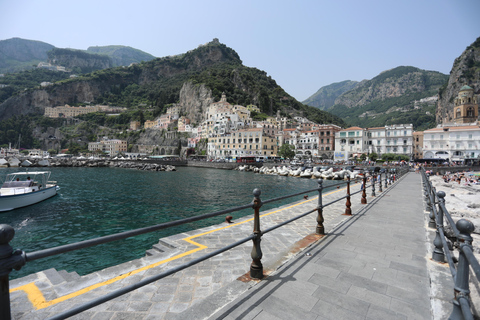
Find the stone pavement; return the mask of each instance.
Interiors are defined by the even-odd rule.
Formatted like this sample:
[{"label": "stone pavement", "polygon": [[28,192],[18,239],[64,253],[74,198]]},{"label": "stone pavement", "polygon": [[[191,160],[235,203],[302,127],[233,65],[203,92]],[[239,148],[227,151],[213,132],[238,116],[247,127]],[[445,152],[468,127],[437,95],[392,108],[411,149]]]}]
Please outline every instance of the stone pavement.
[{"label": "stone pavement", "polygon": [[[315,243],[316,212],[262,236],[263,265],[267,278],[262,281],[246,281],[244,275],[248,273],[251,260],[251,241],[233,249],[72,317],[71,319],[199,319],[291,319],[302,317],[309,319],[374,319],[378,318],[425,319],[431,318],[429,272],[427,267],[429,246],[426,236],[420,175],[409,174],[380,194],[377,190],[377,197],[371,197],[369,188],[367,205],[360,205],[360,194],[352,196],[352,216],[345,216],[345,199],[324,209],[326,237]],[[227,224],[222,224],[161,239],[145,257],[84,276],[51,269],[10,282],[13,319],[45,319],[118,289],[192,260],[252,234],[253,222],[250,216]],[[318,200],[313,193],[309,198],[273,210],[261,211],[261,230],[315,208]],[[327,203],[345,195],[345,189],[324,194],[323,203]],[[447,301],[450,297],[440,289],[441,299],[431,301]],[[352,192],[359,190],[359,183],[352,186]],[[452,283],[447,291],[452,293]]]},{"label": "stone pavement", "polygon": [[359,212],[330,230],[325,238],[311,245],[258,284],[250,287],[230,302],[224,301],[222,290],[182,313],[170,318],[177,319],[254,319],[258,320],[295,319],[447,319],[452,309],[453,283],[446,264],[438,264],[430,260],[434,232],[427,229],[427,215],[423,207],[421,179],[419,174],[409,173],[399,182],[380,194]]}]

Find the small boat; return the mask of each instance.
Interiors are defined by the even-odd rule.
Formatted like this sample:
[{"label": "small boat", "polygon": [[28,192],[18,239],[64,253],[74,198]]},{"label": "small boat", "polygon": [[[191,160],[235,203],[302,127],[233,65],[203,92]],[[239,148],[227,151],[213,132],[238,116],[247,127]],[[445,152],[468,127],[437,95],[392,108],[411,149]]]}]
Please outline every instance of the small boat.
[{"label": "small boat", "polygon": [[48,181],[51,173],[50,171],[40,171],[36,172],[21,172],[11,173],[7,175],[5,181],[0,189],[0,211],[9,211],[14,209],[31,205],[40,202],[56,195],[57,193],[57,187],[56,182]]}]

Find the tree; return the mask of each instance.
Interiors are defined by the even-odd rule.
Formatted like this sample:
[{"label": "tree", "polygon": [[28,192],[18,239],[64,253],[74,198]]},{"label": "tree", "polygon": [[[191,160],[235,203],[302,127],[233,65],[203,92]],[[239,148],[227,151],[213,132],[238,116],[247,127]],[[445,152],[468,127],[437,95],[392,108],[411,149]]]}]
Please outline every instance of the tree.
[{"label": "tree", "polygon": [[295,149],[293,145],[287,144],[283,144],[280,148],[278,152],[278,154],[280,157],[287,158],[293,158],[295,155]]},{"label": "tree", "polygon": [[378,158],[378,154],[373,152],[374,153],[370,153],[369,156],[370,160],[372,161],[376,161]]}]

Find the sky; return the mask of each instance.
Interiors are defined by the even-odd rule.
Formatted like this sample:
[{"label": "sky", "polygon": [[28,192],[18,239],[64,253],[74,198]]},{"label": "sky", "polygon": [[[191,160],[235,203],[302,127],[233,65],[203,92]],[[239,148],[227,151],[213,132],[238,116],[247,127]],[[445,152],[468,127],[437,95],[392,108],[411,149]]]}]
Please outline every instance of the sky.
[{"label": "sky", "polygon": [[241,1],[215,0],[139,0],[135,1],[111,0],[0,0],[0,41],[15,37],[45,42],[59,48],[86,49],[91,46],[122,45],[133,47],[158,57],[162,57],[184,53],[217,38],[223,43],[237,52],[245,65],[265,71],[288,93],[300,101],[304,101],[322,87],[339,81],[371,79],[383,71],[400,66],[410,66],[449,74],[455,59],[480,36],[480,0],[347,0],[341,1],[327,0],[245,0]]}]

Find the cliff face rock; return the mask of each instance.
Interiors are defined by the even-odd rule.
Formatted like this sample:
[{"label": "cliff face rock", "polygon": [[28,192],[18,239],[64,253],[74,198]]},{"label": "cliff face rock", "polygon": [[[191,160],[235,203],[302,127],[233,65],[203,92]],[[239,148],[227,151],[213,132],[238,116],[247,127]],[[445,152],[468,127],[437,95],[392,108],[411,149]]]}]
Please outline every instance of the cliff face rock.
[{"label": "cliff face rock", "polygon": [[27,92],[10,98],[0,105],[0,119],[6,119],[15,115],[24,115],[32,113],[43,114],[46,107],[62,106],[66,104],[73,104],[81,102],[87,102],[94,101],[95,97],[101,93],[103,86],[95,82],[88,82],[80,81],[78,82],[71,82],[61,85],[56,85],[39,90],[32,90]]},{"label": "cliff face rock", "polygon": [[191,82],[185,82],[180,90],[179,101],[179,105],[181,106],[181,110],[185,113],[187,118],[191,119],[192,122],[197,124],[201,122],[204,113],[206,109],[210,104],[214,102],[212,95],[212,91],[203,84],[195,85]]},{"label": "cliff face rock", "polygon": [[327,86],[322,87],[314,94],[304,101],[302,103],[318,108],[322,110],[326,110],[335,104],[335,100],[344,93],[353,89],[357,86],[359,82],[355,81],[347,80],[340,82],[331,84]]},{"label": "cliff face rock", "polygon": [[439,96],[436,113],[436,123],[449,122],[453,120],[453,116],[454,100],[457,96],[459,91],[462,86],[467,85],[474,89],[475,94],[480,94],[480,36],[473,44],[466,48],[466,49],[454,62],[447,85],[443,87],[439,90]]},{"label": "cliff face rock", "polygon": [[110,57],[105,55],[89,53],[80,50],[64,49],[55,48],[48,52],[48,60],[50,64],[56,65],[63,66],[70,70],[80,73],[86,73],[91,72],[97,70],[105,69],[113,67],[113,62]]},{"label": "cliff face rock", "polygon": [[343,94],[335,100],[335,105],[344,105],[350,108],[365,105],[376,100],[384,100],[390,98],[399,97],[407,94],[425,92],[439,87],[446,81],[446,76],[438,72],[427,71],[412,67],[397,67],[397,68],[383,72],[371,80],[365,80],[360,83],[353,89]]}]

